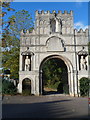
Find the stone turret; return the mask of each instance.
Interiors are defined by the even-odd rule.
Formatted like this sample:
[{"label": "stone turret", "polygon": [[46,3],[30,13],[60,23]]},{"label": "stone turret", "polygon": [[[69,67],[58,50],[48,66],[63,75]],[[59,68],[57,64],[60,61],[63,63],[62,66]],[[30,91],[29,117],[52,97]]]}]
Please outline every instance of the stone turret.
[{"label": "stone turret", "polygon": [[31,33],[27,30],[25,34],[22,29],[21,34],[21,36],[26,35],[26,36],[28,35],[41,34],[39,35],[48,34],[46,35],[55,33],[64,34],[73,34],[73,11],[67,12],[69,11],[64,11],[64,13],[63,13],[60,11],[57,12],[57,14],[55,10],[51,11],[53,12],[47,11],[43,11],[44,10],[40,11],[36,11],[35,13],[35,17],[36,21],[35,24],[35,28]]},{"label": "stone turret", "polygon": [[[38,12],[40,11],[36,11],[36,26],[35,24],[36,28],[37,33],[36,31],[36,33],[39,34],[49,34],[54,32],[62,34],[73,34],[73,25],[74,27],[73,22],[73,11],[69,11],[71,12],[69,13],[66,11],[65,10],[63,14],[61,11],[57,11],[59,12],[57,14],[55,10],[51,11],[53,12],[47,11],[45,11],[41,10],[43,11]],[[52,29],[51,27],[53,27],[53,31]],[[51,24],[52,22],[53,26]],[[57,27],[58,25],[58,29]]]}]

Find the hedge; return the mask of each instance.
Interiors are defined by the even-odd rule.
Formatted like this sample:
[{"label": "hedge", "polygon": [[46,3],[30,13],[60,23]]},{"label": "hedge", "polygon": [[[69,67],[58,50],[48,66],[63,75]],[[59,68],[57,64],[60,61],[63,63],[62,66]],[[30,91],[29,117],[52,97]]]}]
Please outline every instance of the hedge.
[{"label": "hedge", "polygon": [[90,79],[89,78],[83,77],[80,79],[80,95],[83,96],[88,96],[89,95],[89,91],[90,85],[89,87]]},{"label": "hedge", "polygon": [[7,80],[3,80],[2,83],[2,94],[4,94],[15,95],[17,93],[17,89],[12,82],[11,82]]}]

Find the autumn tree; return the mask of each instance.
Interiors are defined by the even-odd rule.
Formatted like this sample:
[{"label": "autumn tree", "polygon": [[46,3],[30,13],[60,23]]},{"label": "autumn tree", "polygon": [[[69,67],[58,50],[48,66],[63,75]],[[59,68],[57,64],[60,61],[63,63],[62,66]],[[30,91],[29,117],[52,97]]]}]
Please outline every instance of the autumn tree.
[{"label": "autumn tree", "polygon": [[4,48],[7,49],[3,51],[3,65],[5,68],[9,68],[11,72],[11,77],[15,79],[18,79],[19,65],[19,56],[20,40],[20,33],[23,28],[24,31],[28,29],[31,30],[33,29],[33,25],[32,18],[28,11],[24,10],[21,10],[15,13],[15,14],[8,18],[8,21],[12,21],[12,22],[9,26],[7,30],[4,32],[8,32],[7,36],[6,37],[6,41],[4,43]]},{"label": "autumn tree", "polygon": [[6,43],[6,39],[8,38],[6,38],[8,35],[9,34],[8,29],[9,27],[12,23],[12,21],[8,20],[10,21],[6,21],[5,18],[7,15],[9,11],[16,11],[14,9],[10,7],[10,2],[0,2],[0,4],[2,11],[0,15],[0,19],[2,22],[1,21],[2,31],[2,46],[7,47],[3,45],[7,44]]}]

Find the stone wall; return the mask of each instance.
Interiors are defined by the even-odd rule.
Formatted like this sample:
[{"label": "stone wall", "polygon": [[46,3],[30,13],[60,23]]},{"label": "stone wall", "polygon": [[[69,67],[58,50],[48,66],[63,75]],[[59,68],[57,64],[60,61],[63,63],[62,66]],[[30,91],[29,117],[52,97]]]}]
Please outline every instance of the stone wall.
[{"label": "stone wall", "polygon": [[[60,10],[57,14],[54,10],[51,14],[50,11],[45,12],[43,11],[40,12],[36,11],[35,20],[36,20],[35,25],[35,27],[31,33],[27,30],[27,31],[25,34],[22,30],[21,32],[20,49],[20,75],[19,73],[20,78],[19,83],[23,84],[22,83],[22,80],[26,77],[30,77],[32,82],[32,93],[35,94],[40,95],[39,86],[40,78],[39,80],[40,74],[40,65],[42,61],[46,58],[50,56],[54,56],[58,55],[60,59],[63,59],[68,68],[68,72],[69,76],[68,78],[70,91],[69,92],[71,95],[78,94],[79,88],[76,87],[78,86],[77,81],[83,76],[88,77],[88,69],[86,70],[80,70],[80,64],[81,54],[79,56],[80,51],[86,53],[88,53],[88,45],[87,47],[88,41],[88,30],[87,28],[84,32],[81,28],[79,31],[75,29],[74,30],[73,15],[73,11],[69,11],[71,12],[69,13],[66,11],[65,10],[63,14]],[[32,51],[33,54],[31,58],[31,71],[29,71],[27,72],[22,70],[23,61],[22,60],[22,52],[27,52],[27,46],[29,49],[28,53],[29,51],[30,55]],[[84,59],[86,57],[85,55]],[[19,91],[22,92],[22,91],[23,90]],[[74,87],[73,85],[74,83]]]}]

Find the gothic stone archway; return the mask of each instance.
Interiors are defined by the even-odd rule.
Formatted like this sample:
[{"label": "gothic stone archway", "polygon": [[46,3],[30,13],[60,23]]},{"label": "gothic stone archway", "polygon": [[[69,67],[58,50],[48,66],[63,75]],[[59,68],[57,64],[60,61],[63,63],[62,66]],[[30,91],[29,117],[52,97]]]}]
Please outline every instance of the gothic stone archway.
[{"label": "gothic stone archway", "polygon": [[[48,10],[44,15],[44,11],[41,11],[41,13],[38,13],[38,11],[36,11],[36,14],[35,19],[36,17],[35,28],[32,32],[30,32],[27,30],[25,34],[22,30],[21,32],[20,45],[20,61],[19,76],[19,80],[18,89],[19,93],[22,93],[22,80],[27,77],[30,78],[31,78],[32,86],[31,93],[37,95],[41,94],[40,87],[39,75],[40,73],[40,67],[43,61],[44,60],[49,57],[52,56],[58,56],[58,58],[62,60],[66,64],[68,71],[69,95],[78,95],[80,91],[79,90],[79,79],[82,77],[88,77],[88,68],[89,70],[88,63],[88,30],[87,28],[84,32],[81,28],[78,32],[73,26],[74,26],[73,17],[73,13],[72,11],[63,13],[60,11],[57,13],[56,14],[54,10],[51,14]],[[54,26],[52,26],[52,20],[54,20]],[[26,62],[26,63],[23,62],[27,61]]]},{"label": "gothic stone archway", "polygon": [[[69,91],[69,84],[67,84],[71,82],[68,82],[68,71],[67,66],[64,62],[59,55],[54,55],[46,57],[42,62],[41,62],[39,70],[40,71],[39,74],[39,88],[40,94],[44,94],[49,93],[50,94],[50,92],[45,92],[44,88],[45,90],[44,85],[45,79],[43,78],[43,74],[45,73],[42,73],[46,71],[43,71],[43,68],[46,62],[51,61],[53,60],[55,64],[56,63],[58,65],[57,68],[61,68],[63,71],[61,75],[59,76],[60,78],[59,79],[61,80],[59,80],[57,88],[56,87],[57,91],[56,89],[57,92],[54,91],[52,92],[51,93],[67,93],[68,95]],[[50,67],[49,65],[48,67]]]},{"label": "gothic stone archway", "polygon": [[74,91],[75,93],[73,83],[74,82],[72,76],[72,66],[69,60],[65,58],[60,55],[51,55],[46,57],[42,60],[42,61],[39,68],[39,93],[42,94],[43,94],[43,86],[42,73],[42,68],[45,62],[51,59],[59,59],[61,63],[63,63],[65,68],[66,65],[67,73],[67,84],[69,89],[69,93],[71,96],[74,92],[75,95]]}]

